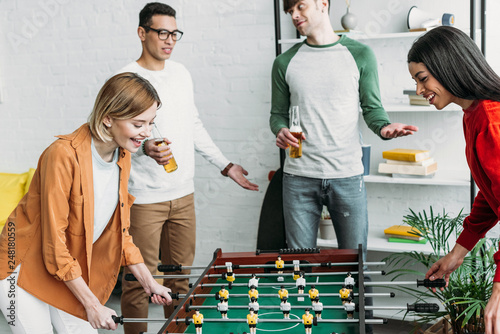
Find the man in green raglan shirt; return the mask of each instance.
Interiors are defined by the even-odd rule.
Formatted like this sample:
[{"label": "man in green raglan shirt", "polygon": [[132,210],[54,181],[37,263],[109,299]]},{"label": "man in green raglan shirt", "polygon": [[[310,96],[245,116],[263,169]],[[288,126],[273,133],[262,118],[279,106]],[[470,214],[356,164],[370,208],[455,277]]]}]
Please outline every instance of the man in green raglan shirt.
[{"label": "man in green raglan shirt", "polygon": [[344,36],[340,37],[335,34],[330,22],[328,0],[283,0],[285,13],[289,13],[298,32],[307,38],[276,58],[272,70],[272,104],[270,122],[271,129],[276,136],[276,145],[285,150],[289,145],[298,147],[298,141],[289,132],[289,106],[299,106],[301,127],[303,132],[303,157],[296,159],[286,158],[284,167],[283,196],[287,244],[292,248],[307,248],[316,247],[317,231],[323,204],[328,207],[336,232],[340,248],[357,248],[359,243],[366,247],[368,225],[365,187],[364,186],[358,123],[360,104],[363,117],[369,128],[383,139],[395,138],[412,134],[418,127],[391,122],[381,103],[376,60],[372,50],[367,46]]},{"label": "man in green raglan shirt", "polygon": [[289,127],[289,107],[299,106],[303,143],[302,158],[285,158],[283,182],[283,205],[287,245],[291,248],[316,248],[317,231],[323,205],[327,205],[336,232],[339,248],[357,249],[359,244],[363,244],[365,260],[368,229],[367,201],[363,175],[362,155],[358,124],[360,104],[363,117],[369,128],[384,140],[412,134],[419,128],[399,123],[391,123],[381,103],[376,58],[368,46],[343,36],[336,35],[330,22],[328,0],[283,0],[285,13],[289,13],[298,32],[307,38],[276,58],[272,70],[272,102],[270,122],[271,130],[276,136],[276,145],[284,150],[291,145],[298,148],[298,140],[291,135]]}]

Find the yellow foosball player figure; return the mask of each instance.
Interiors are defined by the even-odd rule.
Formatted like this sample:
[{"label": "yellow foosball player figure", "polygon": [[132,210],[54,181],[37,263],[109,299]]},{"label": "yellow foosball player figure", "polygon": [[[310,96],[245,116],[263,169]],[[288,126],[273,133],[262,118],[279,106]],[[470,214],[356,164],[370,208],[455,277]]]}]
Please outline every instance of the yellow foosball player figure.
[{"label": "yellow foosball player figure", "polygon": [[297,280],[300,276],[300,260],[293,260],[294,267],[293,278],[295,280]]},{"label": "yellow foosball player figure", "polygon": [[349,297],[347,301],[343,304],[344,308],[347,313],[347,319],[353,319],[353,315],[355,310],[355,304],[353,301],[352,297]]},{"label": "yellow foosball player figure", "polygon": [[284,319],[290,319],[289,315],[291,310],[291,304],[286,300],[288,299],[286,296],[282,298],[282,302],[280,304],[280,309],[283,313]]},{"label": "yellow foosball player figure", "polygon": [[310,312],[309,308],[306,308],[305,310],[305,314],[302,315],[302,321],[304,325],[305,331],[306,334],[308,334],[312,333],[313,316]]},{"label": "yellow foosball player figure", "polygon": [[232,263],[230,262],[226,262],[225,264],[227,268],[226,279],[229,283],[230,284],[232,284],[235,280],[235,274],[233,272],[232,267]]},{"label": "yellow foosball player figure", "polygon": [[221,289],[218,293],[219,296],[219,300],[227,302],[228,300],[229,295],[229,291],[225,289],[225,286],[223,285],[222,284]]},{"label": "yellow foosball player figure", "polygon": [[343,286],[339,291],[340,297],[342,301],[343,306],[347,301],[349,297],[352,297],[352,292],[343,285]]},{"label": "yellow foosball player figure", "polygon": [[[284,261],[281,258],[281,256],[278,256],[276,262],[275,260],[275,265],[278,274],[283,274],[284,265]],[[284,281],[284,279],[282,276],[278,276],[277,281],[280,282]]]},{"label": "yellow foosball player figure", "polygon": [[195,313],[192,317],[193,321],[196,331],[197,334],[202,334],[203,316],[199,311],[199,309],[195,309]]},{"label": "yellow foosball player figure", "polygon": [[258,320],[258,315],[254,313],[254,309],[252,308],[249,309],[249,313],[247,316],[247,322],[249,326],[249,328],[250,334],[256,334],[256,327]]},{"label": "yellow foosball player figure", "polygon": [[250,290],[248,291],[249,299],[255,298],[256,302],[258,299],[258,291],[255,286],[251,286]]},{"label": "yellow foosball player figure", "polygon": [[319,297],[319,292],[315,287],[315,285],[311,285],[311,289],[308,291],[310,298],[311,302],[315,302],[313,301],[317,298],[315,297]]},{"label": "yellow foosball player figure", "polygon": [[288,289],[287,291],[283,285],[282,284],[280,291],[279,289],[278,294],[279,296],[281,301],[283,301],[284,298],[288,298]]}]

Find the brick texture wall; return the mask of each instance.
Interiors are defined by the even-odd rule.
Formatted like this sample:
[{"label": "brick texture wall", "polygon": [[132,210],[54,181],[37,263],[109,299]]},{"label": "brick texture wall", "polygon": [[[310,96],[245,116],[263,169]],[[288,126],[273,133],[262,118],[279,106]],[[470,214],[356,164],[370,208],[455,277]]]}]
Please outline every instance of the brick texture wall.
[{"label": "brick texture wall", "polygon": [[[273,1],[269,0],[244,1],[240,0],[172,0],[167,2],[178,10],[178,27],[186,33],[177,45],[172,58],[185,64],[193,76],[196,102],[205,126],[217,144],[229,159],[244,166],[250,173],[249,178],[260,186],[260,192],[245,191],[228,179],[221,176],[216,168],[197,156],[195,177],[198,226],[197,264],[206,263],[217,246],[226,251],[250,251],[255,249],[261,204],[268,185],[267,174],[279,166],[278,151],[268,127],[270,103],[270,71],[275,54]],[[36,165],[39,155],[54,139],[54,135],[70,132],[86,121],[99,88],[111,74],[140,55],[141,47],[136,33],[139,10],[148,2],[135,0],[85,1],[55,0],[0,0],[0,172],[22,172]],[[354,0],[351,11],[358,16],[360,29],[372,33],[403,31],[407,11],[411,5],[409,0],[370,3]],[[396,187],[388,201],[384,194],[384,186],[371,184],[369,188],[371,206],[376,216],[391,215],[392,211],[419,201],[430,196],[436,200],[454,194],[450,200],[467,201],[467,188],[458,195],[453,193],[454,189],[437,191],[435,197],[426,187],[406,188]],[[345,1],[332,0],[332,20],[336,29],[340,29],[339,19],[345,12]],[[380,67],[388,69],[394,60],[394,49],[381,48]],[[425,0],[421,5],[426,9],[440,11],[453,2],[449,0],[440,2]],[[384,97],[388,94],[384,87],[386,80],[391,84],[400,80],[384,77],[382,91]],[[408,72],[392,73],[411,83]],[[461,12],[456,15],[464,22],[469,18]],[[289,25],[289,18],[284,18],[283,25]],[[414,197],[403,195],[411,191]]]}]

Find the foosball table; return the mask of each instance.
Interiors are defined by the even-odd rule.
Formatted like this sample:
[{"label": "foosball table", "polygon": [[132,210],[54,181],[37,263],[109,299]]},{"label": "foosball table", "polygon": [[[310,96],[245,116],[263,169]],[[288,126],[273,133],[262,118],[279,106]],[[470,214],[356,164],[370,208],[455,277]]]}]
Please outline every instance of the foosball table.
[{"label": "foosball table", "polygon": [[[158,333],[218,333],[249,333],[279,331],[285,331],[290,334],[299,333],[330,334],[334,333],[365,334],[367,326],[383,325],[387,320],[366,318],[367,311],[379,309],[398,309],[421,313],[438,312],[440,307],[436,304],[419,304],[400,306],[386,306],[366,305],[365,300],[394,297],[394,292],[374,293],[365,291],[372,285],[405,285],[414,284],[427,287],[440,287],[445,285],[445,280],[408,282],[380,282],[372,283],[364,280],[371,275],[383,275],[384,271],[367,271],[368,265],[383,265],[384,262],[362,263],[362,249],[360,244],[359,249],[283,249],[275,251],[238,252],[224,253],[219,249],[214,252],[212,261],[205,267],[184,267],[177,265],[159,265],[158,270],[162,272],[172,272],[184,269],[198,269],[204,271],[199,275],[188,275],[197,281],[190,284],[190,290],[184,296],[172,292],[172,298],[180,300],[179,305],[168,319],[140,319],[116,317],[115,321],[119,323],[132,322],[160,322],[164,323]],[[172,275],[158,275],[154,278],[176,278]]]}]

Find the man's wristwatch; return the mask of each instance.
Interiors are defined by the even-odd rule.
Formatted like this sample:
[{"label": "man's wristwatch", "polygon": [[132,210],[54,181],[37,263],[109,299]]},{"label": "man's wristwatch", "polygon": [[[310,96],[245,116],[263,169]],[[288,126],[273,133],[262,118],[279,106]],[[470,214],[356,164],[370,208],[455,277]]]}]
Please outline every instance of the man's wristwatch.
[{"label": "man's wristwatch", "polygon": [[226,177],[228,176],[229,169],[230,170],[233,166],[234,164],[233,163],[229,163],[224,169],[224,170],[221,171],[221,174]]}]

